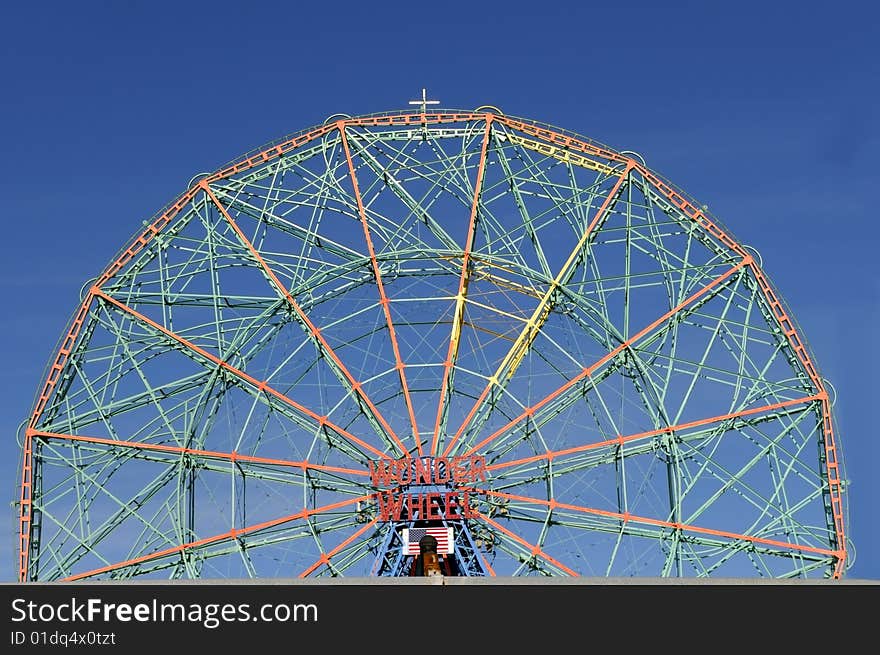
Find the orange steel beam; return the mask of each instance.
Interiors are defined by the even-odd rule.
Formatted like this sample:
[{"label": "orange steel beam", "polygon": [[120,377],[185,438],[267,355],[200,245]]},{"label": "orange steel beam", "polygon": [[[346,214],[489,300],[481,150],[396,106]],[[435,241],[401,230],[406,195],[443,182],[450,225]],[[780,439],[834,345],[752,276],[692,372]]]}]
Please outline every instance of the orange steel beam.
[{"label": "orange steel beam", "polygon": [[165,211],[157,218],[140,234],[130,244],[97,279],[95,286],[101,287],[127,264],[163,229],[169,224],[186,205],[190,203],[197,193],[199,188],[193,186],[182,195]]},{"label": "orange steel beam", "polygon": [[497,577],[497,575],[493,568],[486,559],[486,558],[481,555],[479,555],[480,560],[482,564],[491,577]]},{"label": "orange steel beam", "polygon": [[649,525],[671,528],[682,531],[715,536],[735,540],[739,540],[801,552],[806,552],[839,557],[842,552],[747,535],[733,532],[702,527],[678,522],[674,522],[640,516],[629,513],[622,513],[603,510],[564,503],[553,500],[547,500],[477,488],[467,488],[469,492],[545,506],[552,510],[557,509],[562,509],[619,520]]},{"label": "orange steel beam", "polygon": [[325,354],[329,356],[349,383],[351,387],[367,406],[398,447],[402,455],[407,453],[407,449],[398,437],[393,429],[366,394],[361,383],[357,382],[316,326],[312,322],[304,311],[281,282],[238,225],[218,200],[205,181],[201,181],[200,186],[228,222],[280,294],[284,297],[308,329],[311,336],[319,342]]},{"label": "orange steel beam", "polygon": [[497,117],[493,114],[482,112],[433,112],[429,113],[394,114],[373,116],[357,117],[342,121],[345,125],[373,127],[418,126],[429,124],[436,124],[479,121],[484,120],[491,120]]},{"label": "orange steel beam", "polygon": [[438,406],[431,449],[431,455],[436,454],[440,435],[440,429],[446,394],[448,387],[450,375],[456,359],[459,348],[464,309],[464,304],[470,276],[469,267],[471,252],[475,238],[476,226],[480,195],[485,172],[488,144],[493,115],[488,114],[484,116],[486,122],[475,184],[467,234],[462,259],[462,266],[457,294],[455,298],[456,304],[450,340],[444,365],[444,372],[440,390]]},{"label": "orange steel beam", "polygon": [[780,301],[769,284],[763,272],[753,263],[751,268],[774,314],[795,354],[815,386],[824,396],[822,400],[822,411],[825,459],[834,528],[841,555],[834,572],[834,577],[839,578],[843,575],[847,554],[842,495],[842,483],[832,420],[830,402],[822,380],[809,356],[805,346],[798,334],[791,319],[786,313]]},{"label": "orange steel beam", "polygon": [[[385,291],[374,247],[367,220],[366,213],[355,170],[344,125],[342,121],[336,123],[340,132],[344,152],[346,157],[355,198],[380,298],[380,303],[383,309],[395,359],[395,363],[413,431],[413,436],[417,445],[419,456],[424,455],[412,401],[405,372],[405,365],[402,360],[398,342],[390,311],[390,301]],[[402,453],[407,453],[406,449],[402,449]]]},{"label": "orange steel beam", "polygon": [[321,555],[318,560],[300,574],[298,578],[304,578],[322,565],[329,565],[330,559],[350,543],[360,536],[378,522],[378,518],[374,518],[330,551]]},{"label": "orange steel beam", "polygon": [[83,325],[93,299],[93,295],[90,289],[75,315],[70,327],[52,364],[29,422],[29,427],[35,427],[51,396],[72,351]]},{"label": "orange steel beam", "polygon": [[182,554],[187,550],[217,543],[230,539],[237,539],[238,537],[300,519],[356,503],[376,496],[376,494],[368,494],[352,499],[338,502],[310,510],[305,510],[279,518],[252,525],[239,529],[232,529],[226,532],[182,544],[141,556],[116,563],[64,578],[61,582],[69,582],[90,577],[116,569],[155,560],[169,555]]},{"label": "orange steel beam", "polygon": [[549,555],[543,552],[539,546],[531,544],[511,531],[487,516],[479,514],[480,518],[515,541],[528,549],[531,555],[541,558],[569,574],[575,577],[579,577],[579,574]]},{"label": "orange steel beam", "polygon": [[333,130],[333,125],[323,125],[285,141],[263,150],[252,156],[245,158],[222,169],[217,171],[205,178],[206,182],[211,183],[248,170],[277,158],[315,139],[325,135]]},{"label": "orange steel beam", "polygon": [[303,470],[317,470],[351,475],[370,476],[367,471],[342,467],[314,464],[304,461],[297,461],[244,455],[235,451],[231,453],[140,442],[125,441],[80,435],[67,434],[35,430],[28,430],[29,436],[47,439],[55,439],[143,450],[182,455],[186,454],[218,459],[231,462],[245,462],[295,468]]},{"label": "orange steel beam", "polygon": [[33,483],[32,468],[32,438],[31,434],[26,434],[23,449],[23,461],[21,477],[19,523],[19,582],[25,582],[29,563],[29,557],[32,511],[32,487]]},{"label": "orange steel beam", "polygon": [[494,385],[500,384],[502,376],[512,377],[528,349],[537,337],[551,310],[550,300],[575,263],[598,222],[606,215],[611,206],[612,200],[616,195],[632,168],[631,161],[625,167],[600,207],[546,291],[517,339],[509,350],[453,437],[446,446],[443,456],[448,456],[452,448],[468,426],[479,408],[485,400]]},{"label": "orange steel beam", "polygon": [[636,162],[635,167],[644,179],[660,191],[671,203],[712,236],[731,250],[741,256],[746,257],[748,253],[740,244],[706,216],[703,211],[685,198],[650,170]]},{"label": "orange steel beam", "polygon": [[546,460],[551,461],[559,457],[609,446],[618,445],[634,441],[702,426],[775,410],[790,406],[809,403],[818,400],[824,400],[827,396],[824,392],[812,396],[789,400],[754,408],[679,424],[614,438],[570,448],[553,451],[548,450],[546,453],[514,460],[493,464],[486,467],[490,471],[503,469],[532,462]]},{"label": "orange steel beam", "polygon": [[[51,366],[29,421],[29,430],[36,426],[52,394],[60,379],[83,325],[93,299],[93,294],[90,290],[75,314],[69,329]],[[32,521],[33,479],[33,449],[32,436],[26,431],[23,447],[23,455],[21,476],[19,516],[19,581],[25,582],[29,565],[29,556]]]},{"label": "orange steel beam", "polygon": [[630,346],[684,308],[748,264],[752,257],[748,254],[743,260],[680,303],[675,307],[635,334],[615,348],[592,365],[583,369],[580,373],[532,406],[527,408],[518,416],[466,452],[464,456],[472,454],[492,441],[526,418],[532,416],[536,411],[585,378],[590,376],[597,369],[615,357],[622,351]]},{"label": "orange steel beam", "polygon": [[345,438],[383,459],[391,459],[388,455],[381,452],[329,420],[327,416],[321,416],[268,385],[267,381],[260,381],[167,329],[123,303],[111,297],[96,287],[92,287],[92,293],[122,311],[129,314],[192,351],[260,390],[277,398],[315,421],[321,428],[325,426]]}]

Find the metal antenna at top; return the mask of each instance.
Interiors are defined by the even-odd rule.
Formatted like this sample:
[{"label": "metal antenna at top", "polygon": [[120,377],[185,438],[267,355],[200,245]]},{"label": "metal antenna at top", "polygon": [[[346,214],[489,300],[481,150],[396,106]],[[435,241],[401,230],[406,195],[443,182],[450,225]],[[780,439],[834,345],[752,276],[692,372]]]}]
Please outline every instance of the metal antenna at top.
[{"label": "metal antenna at top", "polygon": [[421,113],[426,113],[426,109],[427,105],[437,105],[441,101],[433,100],[427,100],[426,91],[425,87],[422,90],[422,98],[419,100],[412,100],[407,103],[413,105],[421,105]]}]

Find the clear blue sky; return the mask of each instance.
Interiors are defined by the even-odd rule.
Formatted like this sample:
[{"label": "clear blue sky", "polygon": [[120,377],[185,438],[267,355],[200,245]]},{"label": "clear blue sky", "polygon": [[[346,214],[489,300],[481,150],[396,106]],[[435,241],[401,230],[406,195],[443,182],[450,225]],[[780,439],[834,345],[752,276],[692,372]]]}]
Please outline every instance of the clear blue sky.
[{"label": "clear blue sky", "polygon": [[[320,122],[333,113],[361,114],[402,108],[424,88],[445,107],[469,109],[491,103],[506,113],[558,125],[619,149],[639,151],[650,166],[710,208],[742,243],[758,248],[772,283],[787,300],[815,354],[819,370],[837,389],[836,420],[849,480],[850,531],[858,555],[849,577],[880,579],[880,532],[876,520],[880,486],[877,409],[879,350],[874,338],[880,314],[877,267],[878,225],[872,207],[880,187],[873,153],[880,149],[880,34],[877,8],[870,2],[661,3],[523,2],[438,3],[178,2],[76,2],[6,3],[0,13],[0,182],[3,230],[0,395],[0,495],[11,503],[18,493],[17,425],[28,415],[45,366],[87,280],[98,274],[148,217],[183,191],[194,174],[213,170],[257,145]],[[0,581],[14,580],[17,523],[10,507],[0,539]]]}]

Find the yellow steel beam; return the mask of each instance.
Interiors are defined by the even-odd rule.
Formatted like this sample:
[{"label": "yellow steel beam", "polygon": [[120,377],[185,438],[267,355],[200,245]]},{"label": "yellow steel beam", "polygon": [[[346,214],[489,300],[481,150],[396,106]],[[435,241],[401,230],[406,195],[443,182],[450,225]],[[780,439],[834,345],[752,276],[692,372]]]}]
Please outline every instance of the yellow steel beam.
[{"label": "yellow steel beam", "polygon": [[526,138],[513,134],[507,134],[506,137],[510,142],[541,154],[552,157],[561,161],[579,166],[611,176],[615,174],[614,168],[606,164],[575,153],[567,149],[562,148],[546,143]]}]

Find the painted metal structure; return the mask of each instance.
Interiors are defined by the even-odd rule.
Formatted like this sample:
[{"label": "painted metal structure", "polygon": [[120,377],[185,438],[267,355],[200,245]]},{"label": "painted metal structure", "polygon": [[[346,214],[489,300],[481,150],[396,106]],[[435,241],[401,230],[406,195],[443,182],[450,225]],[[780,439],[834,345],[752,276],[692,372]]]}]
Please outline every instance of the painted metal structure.
[{"label": "painted metal structure", "polygon": [[712,576],[841,577],[847,562],[842,478],[828,392],[792,316],[750,252],[684,193],[646,167],[642,160],[565,131],[484,108],[472,111],[421,110],[355,117],[339,116],[255,152],[195,182],[127,245],[86,291],[53,357],[22,439],[20,580],[407,575],[399,534],[419,516],[382,520],[370,465],[391,459],[485,457],[488,479],[445,483],[443,490],[468,495],[469,518],[454,521],[459,575]]}]

